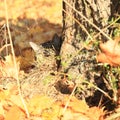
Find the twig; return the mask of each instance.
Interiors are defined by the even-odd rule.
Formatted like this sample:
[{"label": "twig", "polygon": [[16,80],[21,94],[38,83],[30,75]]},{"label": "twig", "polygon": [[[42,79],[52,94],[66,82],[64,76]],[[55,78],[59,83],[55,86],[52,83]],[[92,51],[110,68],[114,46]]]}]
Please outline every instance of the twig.
[{"label": "twig", "polygon": [[[110,24],[101,30],[104,31],[113,25],[119,20],[120,20],[120,16],[116,19]],[[94,35],[94,38],[98,37],[100,33],[96,33],[98,34]]]},{"label": "twig", "polygon": [[19,74],[17,69],[17,65],[16,61],[15,56],[13,45],[12,39],[9,26],[8,17],[8,10],[7,12],[8,8],[7,10],[7,4],[6,0],[4,0],[5,8],[6,22],[7,26],[8,34],[10,41],[11,50],[13,57],[13,61],[16,72],[16,76],[15,76],[17,81],[17,85],[20,98],[24,107],[27,117],[28,119],[30,117],[27,107],[23,98],[22,95],[20,87],[19,75],[17,74]]},{"label": "twig", "polygon": [[62,115],[64,115],[67,108],[73,95],[76,89],[77,85],[77,83],[74,87],[74,88],[70,96],[69,97],[69,98],[64,108]]},{"label": "twig", "polygon": [[9,44],[4,45],[1,49],[0,47],[0,52],[1,52],[7,47],[12,45]]}]

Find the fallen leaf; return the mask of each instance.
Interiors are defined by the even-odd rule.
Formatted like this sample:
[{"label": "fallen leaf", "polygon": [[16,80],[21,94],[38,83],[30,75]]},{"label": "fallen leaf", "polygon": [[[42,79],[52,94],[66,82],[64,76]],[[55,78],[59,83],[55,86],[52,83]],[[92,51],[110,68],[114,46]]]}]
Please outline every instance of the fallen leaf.
[{"label": "fallen leaf", "polygon": [[90,120],[104,120],[104,113],[103,109],[102,109],[98,107],[92,107],[86,112],[87,114],[88,117],[89,115]]},{"label": "fallen leaf", "polygon": [[78,100],[77,98],[73,97],[71,98],[73,99],[71,99],[69,104],[68,107],[72,112],[76,112],[79,113],[77,112],[81,113],[86,112],[87,109],[88,111],[89,107],[86,103],[85,100]]},{"label": "fallen leaf", "polygon": [[119,66],[120,64],[120,57],[115,57],[107,56],[106,54],[102,53],[100,53],[97,57],[97,61],[99,62],[111,64],[109,65],[114,66]]},{"label": "fallen leaf", "polygon": [[100,48],[102,52],[103,53],[99,53],[98,57],[97,55],[97,60],[98,62],[107,63],[111,65],[112,66],[119,66],[120,64],[120,45],[118,43],[118,39],[117,41],[115,40],[110,40],[105,43],[101,43],[100,45]]},{"label": "fallen leaf", "polygon": [[5,110],[4,112],[2,101],[0,104],[0,120],[3,120],[1,119],[5,114]]},{"label": "fallen leaf", "polygon": [[33,97],[33,99],[32,97],[28,103],[28,109],[30,114],[35,115],[39,115],[40,116],[42,111],[45,109],[49,109],[52,103],[53,103],[53,99],[52,101],[49,97],[42,95],[37,95]]},{"label": "fallen leaf", "polygon": [[6,112],[5,120],[24,120],[25,119],[25,115],[23,111],[19,109],[19,106],[18,108],[15,104],[14,107],[13,105],[7,113]]},{"label": "fallen leaf", "polygon": [[110,40],[105,43],[101,43],[100,46],[100,47],[102,51],[103,52],[108,55],[110,56],[114,55],[112,56],[120,56],[119,50],[120,52],[120,46],[118,45],[118,41],[114,40]]},{"label": "fallen leaf", "polygon": [[[103,120],[104,113],[103,109],[101,109],[97,107],[93,107],[89,108],[89,107],[84,100],[78,100],[78,99],[74,97],[73,96],[69,102],[68,101],[69,98],[67,96],[63,101],[59,101],[55,102],[55,103],[52,107],[52,112],[53,110],[52,116],[54,112],[54,116],[55,118],[55,114],[57,119],[58,118],[59,118],[58,120],[60,119],[65,120]],[[65,107],[67,104],[68,103],[68,105],[66,109],[65,108]],[[55,112],[56,110],[58,112],[56,113]],[[50,115],[51,115],[51,113],[47,114]],[[43,118],[46,116],[42,116]],[[47,117],[49,117],[48,115]],[[46,118],[45,120],[47,120]],[[50,118],[49,120],[51,120]]]},{"label": "fallen leaf", "polygon": [[0,120],[4,120],[4,116],[0,114]]}]

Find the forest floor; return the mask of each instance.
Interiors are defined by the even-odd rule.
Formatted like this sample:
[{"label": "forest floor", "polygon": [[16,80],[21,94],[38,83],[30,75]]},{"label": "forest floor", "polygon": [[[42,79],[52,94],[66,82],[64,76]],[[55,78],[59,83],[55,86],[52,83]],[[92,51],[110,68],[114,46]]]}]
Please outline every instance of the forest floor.
[{"label": "forest floor", "polygon": [[[42,59],[42,62],[36,61],[35,56],[35,52],[31,48],[29,42],[33,42],[39,45],[46,42],[53,40],[53,36],[57,33],[61,37],[62,29],[62,1],[50,0],[30,0],[26,1],[22,0],[11,0],[7,1],[7,8],[8,16],[6,15],[5,0],[0,0],[0,44],[0,52],[1,56],[0,63],[0,120],[75,120],[104,120],[105,118],[106,111],[104,111],[104,106],[100,107],[92,106],[94,107],[89,107],[85,101],[86,100],[79,100],[73,96],[74,87],[76,87],[72,81],[66,81],[67,78],[63,79],[62,83],[56,82],[61,79],[61,73],[58,73],[56,69],[51,69],[50,67],[52,63],[48,60]],[[10,37],[7,31],[7,27],[6,20],[7,16],[9,19],[9,24],[11,35],[12,40],[16,57],[16,66],[12,55],[8,55],[9,51],[11,54],[11,45],[4,46],[7,44],[11,44],[9,40]],[[70,90],[70,94],[66,95],[61,93],[58,89],[68,89],[68,93]],[[64,88],[64,81],[69,83],[65,83],[67,87]],[[6,59],[5,61],[1,58],[3,57]],[[55,57],[51,56],[50,60]],[[52,68],[56,66],[53,64]],[[47,64],[48,66],[44,65]]]}]

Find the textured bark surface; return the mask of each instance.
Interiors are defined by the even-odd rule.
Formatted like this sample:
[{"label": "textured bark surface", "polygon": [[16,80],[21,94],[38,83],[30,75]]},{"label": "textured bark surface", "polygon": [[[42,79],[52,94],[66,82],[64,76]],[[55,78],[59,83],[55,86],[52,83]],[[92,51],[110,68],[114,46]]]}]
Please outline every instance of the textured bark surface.
[{"label": "textured bark surface", "polygon": [[[111,11],[110,0],[63,0],[63,27],[64,39],[61,50],[60,54],[61,58],[61,65],[60,72],[65,72],[73,80],[77,83],[82,85],[81,92],[79,98],[85,97],[88,98],[88,102],[90,99],[93,100],[89,97],[93,95],[96,96],[96,93],[100,93],[99,92],[95,92],[95,89],[89,86],[88,84],[84,83],[86,80],[91,83],[95,84],[103,90],[108,91],[102,78],[102,71],[101,73],[102,68],[100,69],[96,61],[96,54],[98,50],[98,46],[94,45],[97,43],[94,43],[90,44],[91,42],[90,36],[97,34],[99,32],[89,23],[94,23],[95,25],[101,29],[107,26],[108,25],[108,21],[111,15]],[[101,99],[97,97],[96,103]],[[107,33],[108,31],[109,30],[104,31]],[[101,93],[98,95],[101,96]],[[84,20],[87,19],[88,21]],[[102,37],[101,35],[100,38]],[[100,81],[102,82],[97,82]]]},{"label": "textured bark surface", "polygon": [[[61,53],[60,52],[61,58],[62,68],[64,72],[64,67],[68,68],[69,65],[71,61],[69,58],[70,58],[70,56],[74,54],[75,50],[74,46],[72,44],[74,40],[72,39],[74,39],[75,29],[75,21],[70,17],[73,16],[74,16],[74,12],[70,7],[65,4],[65,2],[63,2],[63,9],[67,12],[66,13],[64,12],[63,13],[63,30],[64,30],[63,32],[65,36],[64,37],[64,43],[62,44]],[[74,0],[67,0],[68,2],[69,3],[73,6],[75,6],[75,4]],[[68,13],[69,14],[65,14],[67,13]]]},{"label": "textured bark surface", "polygon": [[[103,28],[108,24],[108,21],[111,14],[110,1],[111,0],[98,0],[100,1],[92,0],[63,0],[63,32],[65,36],[64,37],[64,41],[62,46],[60,56],[61,54],[62,71],[67,71],[68,68],[69,70],[70,65],[75,57],[78,53],[82,46],[81,43],[81,41],[86,41],[84,40],[89,39],[89,35],[94,33],[94,34],[98,32],[98,30],[97,30],[83,18],[83,16],[98,27],[102,29]],[[79,23],[75,21],[79,21],[80,25]],[[77,13],[80,12],[80,14]]]}]

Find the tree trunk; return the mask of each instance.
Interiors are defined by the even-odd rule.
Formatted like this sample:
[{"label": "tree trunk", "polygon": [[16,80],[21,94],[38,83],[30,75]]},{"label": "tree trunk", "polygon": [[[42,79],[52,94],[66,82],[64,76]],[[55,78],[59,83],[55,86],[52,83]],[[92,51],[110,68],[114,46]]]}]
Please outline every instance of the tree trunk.
[{"label": "tree trunk", "polygon": [[[111,1],[109,0],[63,0],[63,30],[64,40],[60,51],[61,61],[60,72],[67,73],[67,74],[71,79],[75,81],[82,82],[81,80],[87,80],[93,83],[94,85],[96,81],[96,77],[98,80],[101,76],[101,72],[98,65],[96,61],[96,54],[98,51],[98,43],[99,42],[94,39],[102,40],[106,40],[111,38],[108,36],[109,32],[109,28],[104,28],[108,26],[108,22],[112,17],[115,12],[115,4],[114,0],[113,1],[111,6]],[[105,83],[103,83],[101,81],[100,86]],[[83,89],[89,89],[89,87],[87,87]],[[100,88],[103,89],[105,88]]]},{"label": "tree trunk", "polygon": [[[61,62],[62,66],[61,67],[62,71],[67,72],[74,58],[78,53],[83,46],[82,43],[83,45],[82,41],[88,41],[88,40],[93,38],[96,33],[101,32],[95,28],[94,27],[94,26],[90,24],[93,23],[99,28],[102,29],[108,25],[108,22],[109,18],[111,15],[110,0],[97,0],[99,1],[93,0],[63,0],[63,32],[65,36],[64,37],[64,41],[61,50]],[[106,30],[106,34],[108,31],[109,30]]]}]

